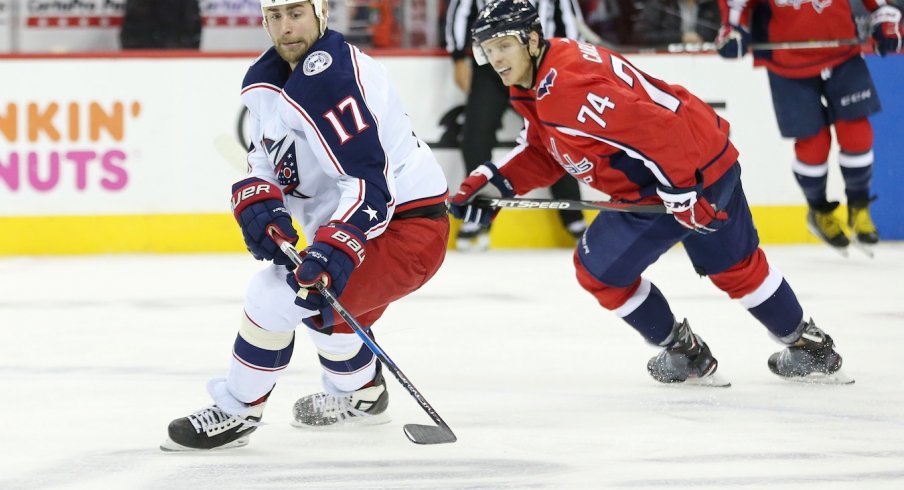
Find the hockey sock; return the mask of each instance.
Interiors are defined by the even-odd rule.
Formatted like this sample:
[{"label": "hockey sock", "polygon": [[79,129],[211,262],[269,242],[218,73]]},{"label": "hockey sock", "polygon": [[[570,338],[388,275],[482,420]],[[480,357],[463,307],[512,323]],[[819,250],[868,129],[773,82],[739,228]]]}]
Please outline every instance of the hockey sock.
[{"label": "hockey sock", "polygon": [[840,120],[835,122],[835,126],[838,143],[841,149],[839,156],[839,162],[845,185],[845,189],[848,202],[861,203],[866,204],[869,200],[869,191],[872,174],[873,154],[873,130],[867,117],[854,120]]},{"label": "hockey sock", "polygon": [[828,127],[823,127],[817,135],[807,138],[801,138],[795,141],[795,151],[796,159],[792,166],[795,177],[810,206],[818,209],[825,206],[826,200],[826,191],[828,167],[827,161],[831,142],[831,136]]},{"label": "hockey sock", "polygon": [[634,293],[623,305],[616,309],[615,313],[635,329],[649,342],[659,346],[670,335],[675,322],[675,318],[665,297],[657,287],[646,279],[641,279],[640,285]]},{"label": "hockey sock", "polygon": [[791,287],[779,272],[770,267],[768,275],[761,285],[753,291],[739,299],[742,305],[776,337],[781,338],[791,335],[800,324],[803,318],[803,310]]},{"label": "hockey sock", "polygon": [[337,390],[345,392],[352,392],[372,381],[376,372],[376,358],[372,351],[366,346],[356,334],[347,334],[335,333],[327,335],[308,329],[309,334],[317,347],[319,360],[323,371],[323,375]]},{"label": "hockey sock", "polygon": [[839,163],[841,167],[841,171],[845,184],[845,192],[847,197],[848,203],[865,203],[869,201],[869,193],[872,174],[873,153],[871,150],[861,154],[852,154],[842,151],[839,155]]}]

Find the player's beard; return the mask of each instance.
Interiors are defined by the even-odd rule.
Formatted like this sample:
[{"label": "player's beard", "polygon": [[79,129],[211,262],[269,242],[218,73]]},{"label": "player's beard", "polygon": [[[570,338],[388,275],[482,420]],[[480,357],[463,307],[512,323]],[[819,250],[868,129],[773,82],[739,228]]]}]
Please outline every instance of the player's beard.
[{"label": "player's beard", "polygon": [[297,45],[293,46],[287,46],[281,42],[276,44],[275,48],[277,52],[285,61],[294,66],[302,60],[309,49],[309,44],[304,40],[299,40]]}]

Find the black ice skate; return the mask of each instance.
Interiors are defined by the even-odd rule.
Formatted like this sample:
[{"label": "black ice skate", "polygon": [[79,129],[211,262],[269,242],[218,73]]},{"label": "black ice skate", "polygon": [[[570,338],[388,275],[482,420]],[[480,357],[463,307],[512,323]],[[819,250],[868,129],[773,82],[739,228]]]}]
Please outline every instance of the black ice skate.
[{"label": "black ice skate", "polygon": [[830,202],[821,206],[811,207],[807,214],[807,225],[810,232],[844,256],[847,256],[847,248],[850,242],[842,227],[842,221],[833,214],[839,203],[837,202]]},{"label": "black ice skate", "polygon": [[337,394],[322,392],[300,398],[294,405],[294,420],[291,424],[297,427],[329,427],[353,425],[375,425],[389,422],[390,418],[386,411],[388,404],[388,393],[380,362],[378,363],[376,375],[371,383],[351,393]]},{"label": "black ice skate", "polygon": [[459,229],[456,238],[456,250],[464,252],[482,252],[487,250],[490,246],[489,227],[483,226],[476,223],[464,222]]},{"label": "black ice skate", "polygon": [[784,378],[798,381],[828,384],[850,384],[855,382],[840,371],[842,364],[842,358],[834,349],[834,343],[831,337],[818,328],[812,320],[803,323],[799,329],[801,333],[799,338],[785,349],[770,356],[768,360],[768,366],[773,373]]},{"label": "black ice skate", "polygon": [[260,403],[249,407],[249,413],[243,416],[230,415],[215,405],[197,411],[185,417],[173,420],[168,427],[168,438],[159,448],[164,451],[186,451],[220,449],[245,446],[248,442],[249,436],[260,424],[265,403]]},{"label": "black ice skate", "polygon": [[872,258],[874,255],[873,248],[880,240],[878,232],[871,218],[868,207],[869,201],[863,202],[850,202],[848,208],[848,224],[851,231],[851,237],[854,245]]},{"label": "black ice skate", "polygon": [[730,382],[716,375],[718,364],[717,360],[713,357],[709,348],[701,338],[693,333],[686,319],[679,324],[675,323],[671,337],[674,340],[657,355],[649,360],[647,368],[651,376],[656,380],[663,383],[681,383],[691,385],[726,387],[730,386]]}]

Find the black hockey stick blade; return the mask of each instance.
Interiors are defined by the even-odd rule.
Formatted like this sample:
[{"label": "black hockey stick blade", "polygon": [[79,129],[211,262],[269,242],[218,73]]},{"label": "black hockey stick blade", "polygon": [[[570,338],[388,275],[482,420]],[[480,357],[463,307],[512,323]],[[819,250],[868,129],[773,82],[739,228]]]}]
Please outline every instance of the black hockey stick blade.
[{"label": "black hockey stick blade", "polygon": [[435,444],[452,443],[457,441],[455,434],[446,426],[439,426],[415,424],[406,424],[403,428],[405,433],[409,440],[415,443],[427,445]]},{"label": "black hockey stick blade", "polygon": [[616,212],[649,213],[656,213],[661,214],[666,213],[665,207],[657,204],[647,205],[617,202],[601,201],[587,201],[552,199],[514,198],[489,198],[479,197],[474,200],[477,204],[495,208],[530,209],[547,209],[560,210],[564,209],[587,210],[594,210]]}]

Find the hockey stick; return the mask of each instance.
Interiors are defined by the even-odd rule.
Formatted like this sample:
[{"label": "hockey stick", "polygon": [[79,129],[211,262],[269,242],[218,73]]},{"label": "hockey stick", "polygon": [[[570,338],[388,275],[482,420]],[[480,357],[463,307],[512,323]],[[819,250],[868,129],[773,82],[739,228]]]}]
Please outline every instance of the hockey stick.
[{"label": "hockey stick", "polygon": [[[829,48],[860,45],[862,41],[856,38],[849,39],[821,40],[791,42],[755,43],[750,45],[750,51],[761,51]],[[676,53],[714,52],[717,48],[715,43],[710,42],[702,43],[674,43],[662,46],[645,47],[627,46],[614,50],[620,53],[626,54],[639,53],[655,53],[659,52]]]},{"label": "hockey stick", "polygon": [[[407,424],[403,426],[406,436],[413,442],[419,444],[436,444],[456,442],[457,438],[449,427],[397,365],[389,357],[377,343],[369,337],[357,320],[343,307],[333,293],[320,282],[314,284],[317,290],[340,316],[344,319],[365,344],[382,362],[392,373],[404,388],[417,400],[421,407],[437,425]],[[269,227],[268,232],[281,249],[296,266],[301,266],[302,259],[297,249],[278,232],[274,227]]]},{"label": "hockey stick", "polygon": [[587,210],[594,210],[616,212],[651,213],[666,213],[665,207],[661,205],[644,205],[604,201],[589,201],[546,199],[518,198],[507,198],[503,199],[479,197],[475,199],[475,204],[501,209],[505,208],[522,209],[547,209],[560,210],[564,209]]}]

